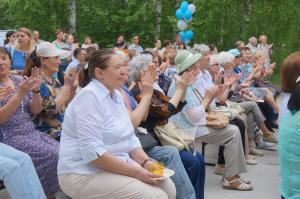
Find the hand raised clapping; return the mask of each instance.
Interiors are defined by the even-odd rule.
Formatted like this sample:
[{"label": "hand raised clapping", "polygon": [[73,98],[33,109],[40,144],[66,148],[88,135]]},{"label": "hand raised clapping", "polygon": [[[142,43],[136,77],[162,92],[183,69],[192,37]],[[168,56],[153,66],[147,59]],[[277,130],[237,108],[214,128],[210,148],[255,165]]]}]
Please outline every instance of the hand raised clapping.
[{"label": "hand raised clapping", "polygon": [[64,79],[65,85],[71,88],[77,88],[78,86],[78,72],[76,72],[76,69],[72,68],[74,69],[72,69],[65,75]]},{"label": "hand raised clapping", "polygon": [[156,79],[156,69],[155,65],[149,65],[148,69],[146,71],[142,71],[141,74],[141,81],[140,83],[142,95],[143,97],[148,96],[152,96],[153,92],[153,85]]},{"label": "hand raised clapping", "polygon": [[40,73],[39,68],[35,67],[36,68],[32,68],[31,71],[31,77],[34,81],[34,84],[32,88],[32,91],[36,91],[35,92],[39,91],[41,83],[42,83],[42,78]]},{"label": "hand raised clapping", "polygon": [[176,89],[180,89],[184,90],[189,86],[194,83],[197,78],[198,74],[198,72],[194,70],[190,70],[192,71],[185,72],[182,76],[177,76],[175,77],[176,85]]},{"label": "hand raised clapping", "polygon": [[7,87],[1,88],[0,89],[0,100],[2,100],[6,98],[12,94],[13,94],[14,90],[12,87],[8,86]]}]

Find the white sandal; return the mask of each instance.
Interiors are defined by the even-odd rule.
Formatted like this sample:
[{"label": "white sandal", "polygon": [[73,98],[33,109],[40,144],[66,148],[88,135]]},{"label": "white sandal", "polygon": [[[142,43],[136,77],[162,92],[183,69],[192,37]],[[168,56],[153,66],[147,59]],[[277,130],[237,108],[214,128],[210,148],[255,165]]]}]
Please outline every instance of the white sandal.
[{"label": "white sandal", "polygon": [[242,177],[239,178],[240,182],[242,182],[246,184],[251,184],[251,181],[247,179],[241,178]]},{"label": "white sandal", "polygon": [[[253,190],[253,185],[244,183],[245,182],[241,181],[241,179],[243,180],[245,179],[239,178],[235,179],[231,181],[229,181],[223,177],[222,182],[224,190],[225,189],[233,190],[244,191],[249,191]],[[235,182],[238,181],[239,181],[240,184],[238,185],[233,185],[234,181]]]}]

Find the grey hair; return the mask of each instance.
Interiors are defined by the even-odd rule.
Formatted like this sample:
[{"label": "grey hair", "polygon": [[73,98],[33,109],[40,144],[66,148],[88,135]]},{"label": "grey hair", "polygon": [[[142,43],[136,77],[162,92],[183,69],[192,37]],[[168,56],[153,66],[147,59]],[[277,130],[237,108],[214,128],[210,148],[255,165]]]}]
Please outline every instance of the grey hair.
[{"label": "grey hair", "polygon": [[218,64],[222,65],[223,66],[229,63],[234,61],[235,58],[231,53],[227,52],[222,52],[218,54],[217,60]]},{"label": "grey hair", "polygon": [[253,42],[251,41],[256,41],[257,43],[257,38],[255,37],[250,37],[249,39],[249,43]]},{"label": "grey hair", "polygon": [[214,54],[210,56],[210,61],[209,65],[211,65],[220,64],[218,62],[218,58],[219,54]]},{"label": "grey hair", "polygon": [[133,58],[129,63],[128,68],[129,66],[129,77],[130,81],[135,81],[140,79],[140,75],[141,71],[143,71],[147,69],[150,63],[151,61],[152,63],[153,57],[149,54],[140,54],[140,55],[133,57]]},{"label": "grey hair", "polygon": [[210,49],[208,45],[204,44],[194,44],[193,49],[192,48],[193,53],[202,53],[200,54],[205,55],[209,53],[210,53]]}]

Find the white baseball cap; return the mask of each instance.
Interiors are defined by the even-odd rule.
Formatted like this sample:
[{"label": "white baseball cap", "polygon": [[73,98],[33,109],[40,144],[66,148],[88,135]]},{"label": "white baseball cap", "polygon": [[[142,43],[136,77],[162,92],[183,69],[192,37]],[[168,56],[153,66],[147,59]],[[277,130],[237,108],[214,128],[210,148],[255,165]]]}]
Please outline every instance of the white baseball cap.
[{"label": "white baseball cap", "polygon": [[71,54],[71,52],[70,51],[62,50],[58,49],[55,45],[49,42],[41,42],[37,47],[36,52],[38,56],[45,57],[54,57],[58,56],[60,60],[61,59],[64,59],[70,56]]}]

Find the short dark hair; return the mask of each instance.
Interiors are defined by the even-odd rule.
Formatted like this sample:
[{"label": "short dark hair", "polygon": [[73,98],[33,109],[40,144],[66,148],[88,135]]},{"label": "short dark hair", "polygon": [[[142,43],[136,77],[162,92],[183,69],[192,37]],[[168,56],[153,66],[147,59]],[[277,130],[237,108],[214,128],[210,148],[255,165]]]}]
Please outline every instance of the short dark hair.
[{"label": "short dark hair", "polygon": [[14,31],[8,31],[6,34],[6,38],[9,38],[11,36],[16,32]]},{"label": "short dark hair", "polygon": [[8,55],[9,59],[12,60],[10,53],[8,52],[6,48],[2,47],[0,47],[0,54],[4,54]]},{"label": "short dark hair", "polygon": [[288,102],[288,106],[287,104],[288,109],[293,113],[291,114],[295,114],[295,113],[300,110],[300,82],[299,82],[294,89],[291,94],[291,96]]},{"label": "short dark hair", "polygon": [[216,46],[214,44],[210,44],[208,45],[210,49],[210,52],[214,51],[216,48]]},{"label": "short dark hair", "polygon": [[164,40],[163,45],[163,47],[165,47],[169,45],[171,45],[171,41],[169,40]]},{"label": "short dark hair", "polygon": [[9,37],[10,37],[16,32],[14,31],[8,31],[6,34],[6,39],[4,41],[4,45],[5,45],[9,43]]},{"label": "short dark hair", "polygon": [[76,59],[77,58],[80,52],[86,49],[80,48],[76,48],[73,53],[73,55]]}]

